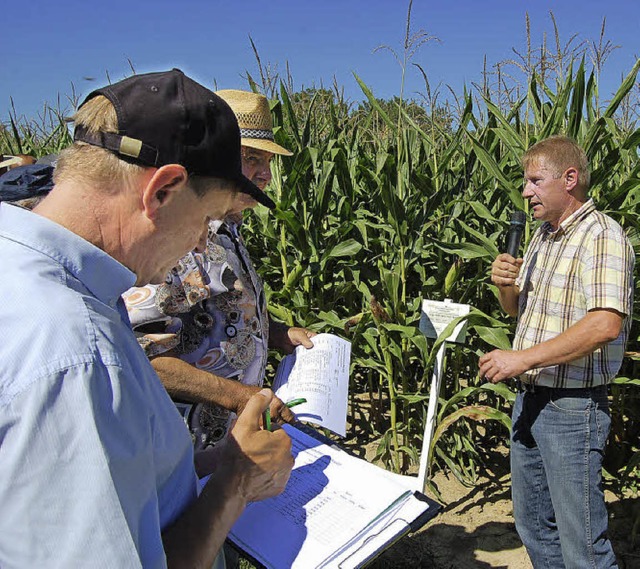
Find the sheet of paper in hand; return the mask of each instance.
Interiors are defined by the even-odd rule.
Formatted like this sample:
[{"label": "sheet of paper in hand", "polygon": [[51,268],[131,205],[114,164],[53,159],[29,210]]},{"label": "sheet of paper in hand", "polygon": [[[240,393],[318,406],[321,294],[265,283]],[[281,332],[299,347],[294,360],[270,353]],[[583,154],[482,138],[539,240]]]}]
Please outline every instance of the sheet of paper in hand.
[{"label": "sheet of paper in hand", "polygon": [[299,420],[309,422],[324,427],[341,436],[346,436],[346,425],[351,343],[335,335],[324,333],[312,337],[313,348],[307,349],[299,345],[293,353],[283,358],[279,364],[273,384],[274,393],[285,403],[298,398],[305,398],[306,402],[295,406],[293,410]]}]

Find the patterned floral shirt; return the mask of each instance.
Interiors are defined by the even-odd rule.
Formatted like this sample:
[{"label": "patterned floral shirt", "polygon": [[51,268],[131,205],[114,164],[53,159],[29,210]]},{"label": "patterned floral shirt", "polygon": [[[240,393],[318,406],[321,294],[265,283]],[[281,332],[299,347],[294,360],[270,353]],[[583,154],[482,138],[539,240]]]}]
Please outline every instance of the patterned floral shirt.
[{"label": "patterned floral shirt", "polygon": [[614,378],[621,366],[626,340],[630,329],[633,306],[633,273],[635,258],[632,247],[622,228],[611,218],[596,210],[593,201],[590,200],[568,218],[554,231],[549,223],[543,223],[533,236],[524,257],[524,262],[516,283],[520,289],[518,322],[513,346],[514,350],[526,349],[557,336],[586,316],[588,311],[594,309],[613,309],[625,315],[622,331],[618,338],[589,355],[565,364],[529,370],[520,377],[522,381],[555,388],[581,388],[606,384]]},{"label": "patterned floral shirt", "polygon": [[[223,223],[211,222],[206,251],[202,254],[191,252],[181,259],[163,284],[132,288],[123,295],[132,325],[140,343],[148,357],[170,352],[196,367],[222,377],[235,379],[247,385],[262,385],[268,354],[268,318],[262,282],[252,264],[236,223],[228,220]],[[213,444],[225,435],[230,417],[230,413],[216,406],[193,406],[176,401],[192,431],[197,447]]]}]

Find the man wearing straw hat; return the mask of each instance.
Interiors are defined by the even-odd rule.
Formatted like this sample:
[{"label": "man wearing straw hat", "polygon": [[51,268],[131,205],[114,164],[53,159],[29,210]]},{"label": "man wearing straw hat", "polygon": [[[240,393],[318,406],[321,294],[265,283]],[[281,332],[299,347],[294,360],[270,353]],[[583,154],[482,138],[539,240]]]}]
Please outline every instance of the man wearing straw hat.
[{"label": "man wearing straw hat", "polygon": [[[145,351],[191,428],[196,448],[201,449],[213,445],[225,436],[233,412],[240,413],[248,400],[262,386],[269,347],[289,353],[299,344],[311,348],[313,332],[302,328],[288,327],[269,318],[262,283],[252,264],[241,237],[242,211],[258,204],[253,198],[238,196],[234,210],[223,222],[211,222],[205,253],[192,252],[181,259],[162,285],[131,289],[124,296],[133,326]],[[275,155],[290,156],[291,152],[274,142],[271,113],[266,96],[239,90],[223,90],[216,93],[233,109],[240,127],[243,174],[263,191],[271,179],[270,163]],[[283,421],[291,421],[295,415],[277,398],[273,398],[270,409],[272,416]]]}]

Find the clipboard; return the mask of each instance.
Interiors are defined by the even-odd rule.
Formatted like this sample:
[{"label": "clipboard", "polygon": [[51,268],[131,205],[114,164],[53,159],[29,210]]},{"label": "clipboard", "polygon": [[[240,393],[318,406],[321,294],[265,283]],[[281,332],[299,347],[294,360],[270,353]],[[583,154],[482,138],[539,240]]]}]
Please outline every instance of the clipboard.
[{"label": "clipboard", "polygon": [[296,424],[296,428],[284,426],[292,437],[297,454],[292,478],[283,494],[254,504],[250,504],[231,530],[227,541],[258,568],[283,569],[291,567],[300,569],[325,568],[355,569],[366,566],[403,537],[420,529],[440,511],[441,505],[415,489],[415,479],[390,473],[336,446],[334,442],[309,426]]}]

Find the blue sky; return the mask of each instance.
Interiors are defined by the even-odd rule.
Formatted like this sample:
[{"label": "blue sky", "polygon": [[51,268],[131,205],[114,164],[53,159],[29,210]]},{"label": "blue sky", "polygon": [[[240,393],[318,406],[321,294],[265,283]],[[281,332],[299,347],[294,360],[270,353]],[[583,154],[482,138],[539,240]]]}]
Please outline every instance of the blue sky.
[{"label": "blue sky", "polygon": [[[248,88],[244,73],[259,74],[248,36],[253,38],[263,63],[285,76],[288,64],[295,88],[333,85],[334,78],[351,101],[364,98],[352,74],[356,72],[380,98],[390,98],[400,93],[401,68],[388,50],[373,52],[377,46],[387,45],[401,52],[409,0],[273,0],[269,2],[250,0],[113,0],[98,2],[88,0],[36,1],[2,3],[0,119],[6,120],[12,96],[18,116],[35,117],[46,102],[55,105],[58,98],[68,107],[67,99],[74,91],[80,98],[99,86],[131,74],[129,59],[138,73],[178,67],[210,88]],[[604,98],[619,85],[621,75],[629,71],[640,53],[640,2],[635,0],[413,0],[412,31],[423,30],[441,41],[425,44],[412,59],[426,70],[432,87],[449,85],[460,94],[465,83],[480,82],[484,56],[490,66],[513,56],[512,48],[526,50],[525,13],[530,15],[533,46],[541,45],[544,32],[553,42],[553,29],[549,11],[553,9],[563,43],[578,33],[576,41],[598,39],[604,16],[607,24],[606,38],[622,47],[611,54],[601,81],[601,94]],[[415,67],[408,68],[405,95],[417,99],[416,91],[424,92],[424,82]]]}]

